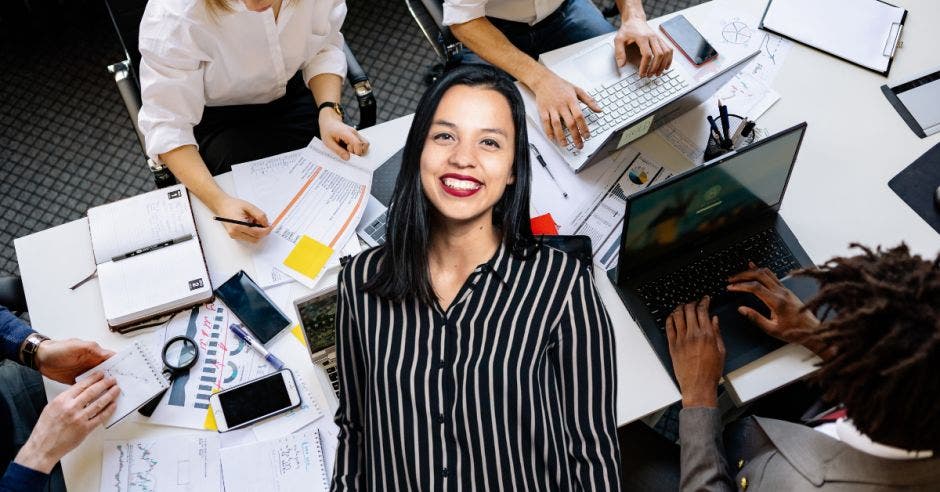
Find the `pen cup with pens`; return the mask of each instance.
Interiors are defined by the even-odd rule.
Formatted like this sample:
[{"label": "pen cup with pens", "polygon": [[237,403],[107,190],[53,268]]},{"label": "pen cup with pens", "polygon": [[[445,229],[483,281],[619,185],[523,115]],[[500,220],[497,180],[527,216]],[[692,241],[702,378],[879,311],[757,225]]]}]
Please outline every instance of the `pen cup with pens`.
[{"label": "pen cup with pens", "polygon": [[754,142],[756,136],[755,123],[746,118],[739,115],[729,113],[726,106],[719,103],[719,114],[717,118],[711,115],[706,116],[709,126],[709,135],[704,154],[704,161],[709,161],[733,150],[739,149]]}]

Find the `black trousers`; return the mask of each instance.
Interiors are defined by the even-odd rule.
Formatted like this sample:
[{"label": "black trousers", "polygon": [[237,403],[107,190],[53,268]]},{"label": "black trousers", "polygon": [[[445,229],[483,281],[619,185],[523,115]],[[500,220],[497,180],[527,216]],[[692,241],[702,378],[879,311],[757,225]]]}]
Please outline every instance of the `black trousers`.
[{"label": "black trousers", "polygon": [[199,151],[211,174],[216,175],[230,171],[232,165],[258,159],[305,147],[314,136],[319,136],[317,109],[311,92],[304,82],[299,71],[287,84],[287,92],[283,97],[266,104],[260,104],[206,107],[201,121],[194,129],[194,134],[199,146]]}]

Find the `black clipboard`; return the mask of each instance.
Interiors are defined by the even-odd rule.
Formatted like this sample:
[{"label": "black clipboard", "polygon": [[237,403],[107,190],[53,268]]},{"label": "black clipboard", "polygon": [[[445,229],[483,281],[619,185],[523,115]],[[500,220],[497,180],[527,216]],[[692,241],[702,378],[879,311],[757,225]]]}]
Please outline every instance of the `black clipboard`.
[{"label": "black clipboard", "polygon": [[[763,30],[813,49],[849,63],[879,74],[886,77],[890,71],[896,53],[896,49],[899,44],[908,13],[907,9],[904,9],[900,20],[898,36],[895,40],[895,46],[889,59],[888,64],[885,70],[881,71],[868,67],[834,54],[823,49],[793,38],[787,35],[769,28],[764,25],[764,20],[774,0],[769,0],[763,13],[758,27]],[[892,7],[897,7],[899,6],[880,0],[873,0]]]}]

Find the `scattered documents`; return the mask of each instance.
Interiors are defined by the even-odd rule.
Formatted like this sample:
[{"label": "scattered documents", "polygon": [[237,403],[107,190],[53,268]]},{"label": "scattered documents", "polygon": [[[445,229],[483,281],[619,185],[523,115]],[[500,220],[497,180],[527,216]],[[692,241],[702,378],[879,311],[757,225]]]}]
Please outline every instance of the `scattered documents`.
[{"label": "scattered documents", "polygon": [[[275,231],[257,246],[252,254],[259,284],[264,288],[295,280],[310,288],[315,288],[321,272],[339,267],[339,257],[358,253],[360,249],[354,233],[366,205],[371,181],[371,167],[363,158],[353,155],[348,162],[340,159],[315,138],[307,148],[255,161],[233,166],[233,174],[237,195],[262,209],[272,222]],[[329,249],[313,248],[310,239]],[[313,258],[319,266],[315,269],[307,260]],[[310,238],[298,245],[303,236]]]},{"label": "scattered documents", "polygon": [[236,492],[241,491],[252,492],[262,490],[277,492],[302,490],[327,492],[330,487],[330,478],[327,474],[320,434],[316,428],[308,428],[300,432],[277,439],[223,449],[221,453],[225,492]]},{"label": "scattered documents", "polygon": [[212,290],[202,250],[196,230],[188,193],[183,185],[176,185],[89,209],[88,220],[105,317],[111,329],[117,329],[204,302],[212,297]]},{"label": "scattered documents", "polygon": [[94,372],[101,372],[107,377],[114,377],[121,392],[116,402],[116,410],[104,425],[109,428],[136,410],[169,386],[167,379],[162,373],[162,365],[158,351],[155,355],[153,349],[139,340],[135,340],[132,344],[92,369],[76,377],[76,382],[84,380],[91,376]]},{"label": "scattered documents", "polygon": [[143,439],[124,441],[104,440],[101,478],[99,490],[105,492],[197,491],[202,492],[223,491],[218,434],[204,432],[156,439]]},{"label": "scattered documents", "polygon": [[[275,372],[275,368],[231,332],[228,325],[241,322],[220,302],[203,305],[189,312],[179,314],[169,322],[153,341],[154,348],[161,347],[166,340],[182,335],[192,338],[200,348],[199,357],[189,373],[176,378],[150,418],[139,416],[137,420],[150,423],[205,430],[209,413],[209,398],[213,393]],[[260,438],[290,433],[322,417],[325,400],[319,393],[312,363],[304,343],[291,333],[274,340],[269,348],[291,368],[297,382],[301,399],[301,407],[252,425],[251,430]]]}]

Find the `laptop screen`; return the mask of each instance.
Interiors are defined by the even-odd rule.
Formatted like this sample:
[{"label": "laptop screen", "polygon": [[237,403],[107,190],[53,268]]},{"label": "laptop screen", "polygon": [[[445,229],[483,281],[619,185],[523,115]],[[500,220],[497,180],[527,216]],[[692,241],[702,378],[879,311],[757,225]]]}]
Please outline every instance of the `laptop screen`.
[{"label": "laptop screen", "polygon": [[688,171],[628,199],[619,263],[622,271],[627,272],[646,265],[658,258],[694,244],[719,231],[765,212],[780,203],[806,127],[805,122],[765,139],[737,152]]},{"label": "laptop screen", "polygon": [[312,298],[299,300],[296,305],[300,324],[306,335],[311,354],[315,356],[318,352],[335,346],[335,326],[337,295],[335,290],[330,293],[316,296]]}]

